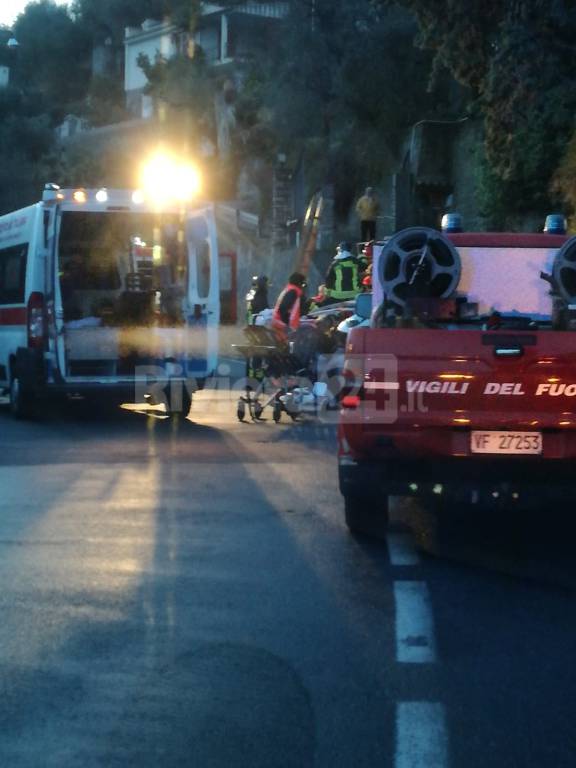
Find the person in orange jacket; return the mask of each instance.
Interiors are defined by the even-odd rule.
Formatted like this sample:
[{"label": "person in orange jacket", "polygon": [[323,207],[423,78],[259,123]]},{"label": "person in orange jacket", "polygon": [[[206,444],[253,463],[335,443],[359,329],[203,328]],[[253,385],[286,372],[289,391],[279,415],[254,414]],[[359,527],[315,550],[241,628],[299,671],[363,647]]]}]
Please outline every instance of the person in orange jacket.
[{"label": "person in orange jacket", "polygon": [[306,279],[303,274],[296,272],[289,277],[288,283],[278,297],[274,309],[273,314],[272,327],[281,339],[286,340],[290,331],[296,330],[300,324],[300,318],[307,310],[307,303],[304,292],[306,285]]}]

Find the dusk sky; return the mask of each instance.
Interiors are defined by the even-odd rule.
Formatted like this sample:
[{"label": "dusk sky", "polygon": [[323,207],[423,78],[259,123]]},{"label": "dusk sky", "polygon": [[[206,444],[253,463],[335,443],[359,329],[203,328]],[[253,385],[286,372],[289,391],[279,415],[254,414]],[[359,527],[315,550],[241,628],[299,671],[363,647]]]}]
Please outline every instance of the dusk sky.
[{"label": "dusk sky", "polygon": [[[0,0],[0,25],[10,26],[16,18],[23,10],[29,4],[30,0]],[[58,4],[62,5],[68,3],[68,0],[53,0]]]}]

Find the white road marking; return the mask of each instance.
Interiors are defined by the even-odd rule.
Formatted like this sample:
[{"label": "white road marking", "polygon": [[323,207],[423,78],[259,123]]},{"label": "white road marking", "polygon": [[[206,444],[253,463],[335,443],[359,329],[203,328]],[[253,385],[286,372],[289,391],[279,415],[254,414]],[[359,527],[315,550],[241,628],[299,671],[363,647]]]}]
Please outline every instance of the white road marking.
[{"label": "white road marking", "polygon": [[387,537],[387,543],[390,561],[393,566],[416,566],[420,564],[420,558],[415,548],[412,534],[408,533],[389,533]]},{"label": "white road marking", "polygon": [[430,602],[429,592],[427,586],[424,582],[412,581],[395,581],[394,586],[394,593],[396,612],[396,648],[397,660],[402,663],[433,663],[436,658],[433,617]]},{"label": "white road marking", "polygon": [[396,733],[395,768],[446,768],[448,764],[448,743],[445,712],[442,704],[430,702],[402,702],[397,704],[396,715]]}]

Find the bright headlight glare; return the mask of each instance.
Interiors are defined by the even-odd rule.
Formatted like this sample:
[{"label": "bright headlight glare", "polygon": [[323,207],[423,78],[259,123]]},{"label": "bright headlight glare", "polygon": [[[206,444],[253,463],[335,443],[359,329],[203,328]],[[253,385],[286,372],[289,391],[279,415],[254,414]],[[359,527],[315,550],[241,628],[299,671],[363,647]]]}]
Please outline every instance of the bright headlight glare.
[{"label": "bright headlight glare", "polygon": [[108,201],[108,194],[106,189],[101,189],[99,190],[98,190],[95,196],[97,202],[100,203],[104,203]]},{"label": "bright headlight glare", "polygon": [[163,203],[172,200],[183,202],[192,200],[200,190],[200,175],[196,168],[189,164],[180,164],[168,155],[159,153],[145,164],[142,171],[142,186],[146,192],[146,196],[158,203]]},{"label": "bright headlight glare", "polygon": [[143,203],[145,198],[144,194],[142,190],[135,190],[132,195],[132,202],[137,205],[139,205]]},{"label": "bright headlight glare", "polygon": [[176,199],[182,201],[186,201],[190,200],[196,196],[200,189],[200,179],[198,171],[191,166],[184,165],[175,168],[175,175],[173,192]]},{"label": "bright headlight glare", "polygon": [[77,203],[82,204],[87,202],[87,196],[85,191],[80,189],[79,189],[74,191],[73,196],[73,200]]}]

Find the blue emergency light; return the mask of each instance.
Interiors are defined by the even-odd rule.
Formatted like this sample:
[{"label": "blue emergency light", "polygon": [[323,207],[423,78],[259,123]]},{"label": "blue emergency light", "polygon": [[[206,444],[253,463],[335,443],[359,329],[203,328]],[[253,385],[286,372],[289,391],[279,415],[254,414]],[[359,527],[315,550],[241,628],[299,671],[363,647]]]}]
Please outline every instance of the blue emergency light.
[{"label": "blue emergency light", "polygon": [[463,220],[461,214],[457,213],[448,213],[443,215],[441,222],[441,228],[444,233],[458,233],[463,231]]},{"label": "blue emergency light", "polygon": [[548,234],[562,235],[567,233],[567,224],[565,216],[562,214],[551,214],[546,217],[544,228],[544,232]]}]

